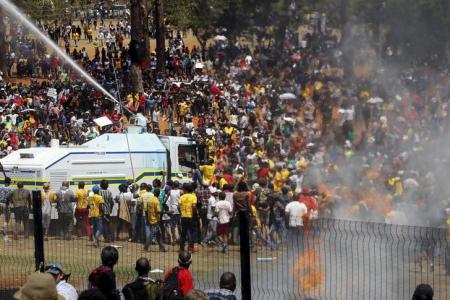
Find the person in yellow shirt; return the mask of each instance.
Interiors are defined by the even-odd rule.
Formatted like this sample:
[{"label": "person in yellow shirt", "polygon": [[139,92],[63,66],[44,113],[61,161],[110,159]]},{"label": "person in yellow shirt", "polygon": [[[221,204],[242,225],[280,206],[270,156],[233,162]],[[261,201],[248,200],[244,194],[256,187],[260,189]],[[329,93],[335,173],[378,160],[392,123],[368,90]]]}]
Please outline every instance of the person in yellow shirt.
[{"label": "person in yellow shirt", "polygon": [[158,198],[160,195],[160,190],[156,189],[151,193],[150,193],[151,187],[151,185],[147,185],[147,191],[151,195],[146,203],[145,216],[146,214],[145,235],[146,236],[144,250],[149,252],[149,246],[155,236],[159,246],[160,251],[165,252],[166,250],[164,244],[163,246],[160,230],[159,223],[161,211],[161,207]]},{"label": "person in yellow shirt", "polygon": [[99,247],[100,240],[99,239],[102,232],[102,220],[103,202],[104,204],[103,198],[99,193],[100,189],[98,186],[94,186],[92,189],[93,194],[88,197],[89,212],[89,216],[93,225],[93,230],[94,246]]},{"label": "person in yellow shirt", "polygon": [[194,215],[196,212],[197,197],[194,193],[194,187],[192,183],[187,183],[183,185],[183,194],[179,200],[179,205],[181,217],[181,227],[180,250],[184,251],[187,238],[189,238],[188,242],[189,246],[189,251],[193,253],[194,249],[195,233],[196,224],[194,220]]},{"label": "person in yellow shirt", "polygon": [[211,181],[213,178],[215,170],[215,166],[213,160],[209,160],[208,163],[208,164],[200,166],[199,169],[202,173],[202,180],[204,185],[210,185]]},{"label": "person in yellow shirt", "polygon": [[82,237],[82,228],[84,227],[87,236],[91,237],[91,228],[89,224],[88,218],[89,214],[88,203],[88,194],[85,188],[85,182],[78,182],[78,189],[75,194],[76,204],[75,217],[77,221],[76,228],[77,226],[77,233],[78,237]]},{"label": "person in yellow shirt", "polygon": [[280,192],[283,186],[283,179],[281,167],[278,167],[274,177],[274,183],[273,181],[274,188],[274,192]]}]

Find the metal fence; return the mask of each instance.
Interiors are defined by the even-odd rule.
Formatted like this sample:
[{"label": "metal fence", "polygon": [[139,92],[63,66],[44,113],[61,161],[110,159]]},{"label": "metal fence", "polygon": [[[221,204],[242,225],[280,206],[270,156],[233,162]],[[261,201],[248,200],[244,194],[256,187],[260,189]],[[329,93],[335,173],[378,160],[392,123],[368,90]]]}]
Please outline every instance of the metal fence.
[{"label": "metal fence", "polygon": [[[317,220],[302,232],[291,232],[278,249],[271,249],[253,233],[254,246],[250,258],[252,299],[401,299],[410,299],[416,285],[420,283],[428,283],[434,287],[436,299],[450,299],[449,247],[447,243],[447,233],[446,229],[416,227],[338,220]],[[71,275],[69,281],[80,291],[87,288],[87,278],[91,270],[100,264],[100,248],[95,248],[87,237],[78,238],[74,237],[71,241],[61,240],[55,236],[44,242],[45,261],[49,263],[60,262]],[[226,271],[235,272],[240,283],[241,264],[240,245],[232,245],[228,253],[224,254],[216,247],[197,246],[193,258],[192,271],[196,287],[203,290],[218,287],[220,275]],[[25,281],[27,275],[35,270],[34,251],[34,242],[31,237],[27,240],[21,239],[7,242],[2,241],[0,245],[0,291],[18,287]],[[178,246],[168,246],[168,252],[159,252],[157,244],[151,247],[152,252],[144,252],[142,244],[121,241],[113,243],[118,247],[120,258],[115,271],[119,287],[135,278],[134,261],[141,256],[150,257],[153,270],[152,277],[157,278],[164,276],[161,272],[176,264]],[[240,298],[240,287],[238,283],[237,293]],[[52,226],[58,226],[56,220]]]}]

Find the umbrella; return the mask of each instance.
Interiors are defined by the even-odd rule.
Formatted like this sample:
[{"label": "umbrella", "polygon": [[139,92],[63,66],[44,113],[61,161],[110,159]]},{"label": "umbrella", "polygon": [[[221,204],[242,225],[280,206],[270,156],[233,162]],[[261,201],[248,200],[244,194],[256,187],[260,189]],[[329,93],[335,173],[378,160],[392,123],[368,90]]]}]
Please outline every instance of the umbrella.
[{"label": "umbrella", "polygon": [[227,41],[227,38],[224,36],[222,35],[218,35],[214,37],[214,41],[223,41],[221,42]]},{"label": "umbrella", "polygon": [[282,100],[293,100],[297,98],[296,95],[295,95],[292,93],[285,93],[279,96],[281,97],[278,97]]},{"label": "umbrella", "polygon": [[111,120],[107,117],[105,116],[103,117],[99,117],[101,118],[94,119],[94,121],[98,126],[102,127],[107,126],[113,124]]},{"label": "umbrella", "polygon": [[383,103],[385,101],[382,98],[378,97],[372,97],[374,98],[370,98],[367,102],[371,104]]}]

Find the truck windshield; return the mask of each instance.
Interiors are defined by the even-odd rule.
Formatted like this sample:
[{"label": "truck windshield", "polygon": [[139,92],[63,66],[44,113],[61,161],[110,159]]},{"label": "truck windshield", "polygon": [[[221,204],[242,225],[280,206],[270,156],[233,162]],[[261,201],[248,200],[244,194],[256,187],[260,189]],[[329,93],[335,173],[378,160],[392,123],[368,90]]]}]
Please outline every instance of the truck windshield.
[{"label": "truck windshield", "polygon": [[179,165],[182,166],[194,169],[196,165],[197,150],[195,145],[179,145],[178,148],[178,155]]}]

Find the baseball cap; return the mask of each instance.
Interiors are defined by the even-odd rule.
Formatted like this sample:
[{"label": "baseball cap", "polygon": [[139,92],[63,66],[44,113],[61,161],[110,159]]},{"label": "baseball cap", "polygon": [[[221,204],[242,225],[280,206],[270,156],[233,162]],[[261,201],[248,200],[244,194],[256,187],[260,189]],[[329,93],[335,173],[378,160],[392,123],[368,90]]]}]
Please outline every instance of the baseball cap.
[{"label": "baseball cap", "polygon": [[93,192],[99,192],[100,189],[99,186],[94,186],[92,189]]},{"label": "baseball cap", "polygon": [[19,291],[14,294],[14,299],[21,300],[37,300],[41,299],[52,300],[64,300],[65,298],[57,293],[55,281],[51,275],[44,273],[33,273],[28,277],[27,281],[24,285]]},{"label": "baseball cap", "polygon": [[58,264],[51,264],[46,266],[45,268],[45,272],[54,275],[59,275],[60,273],[64,273],[63,270],[63,268],[61,264],[57,263]]}]

